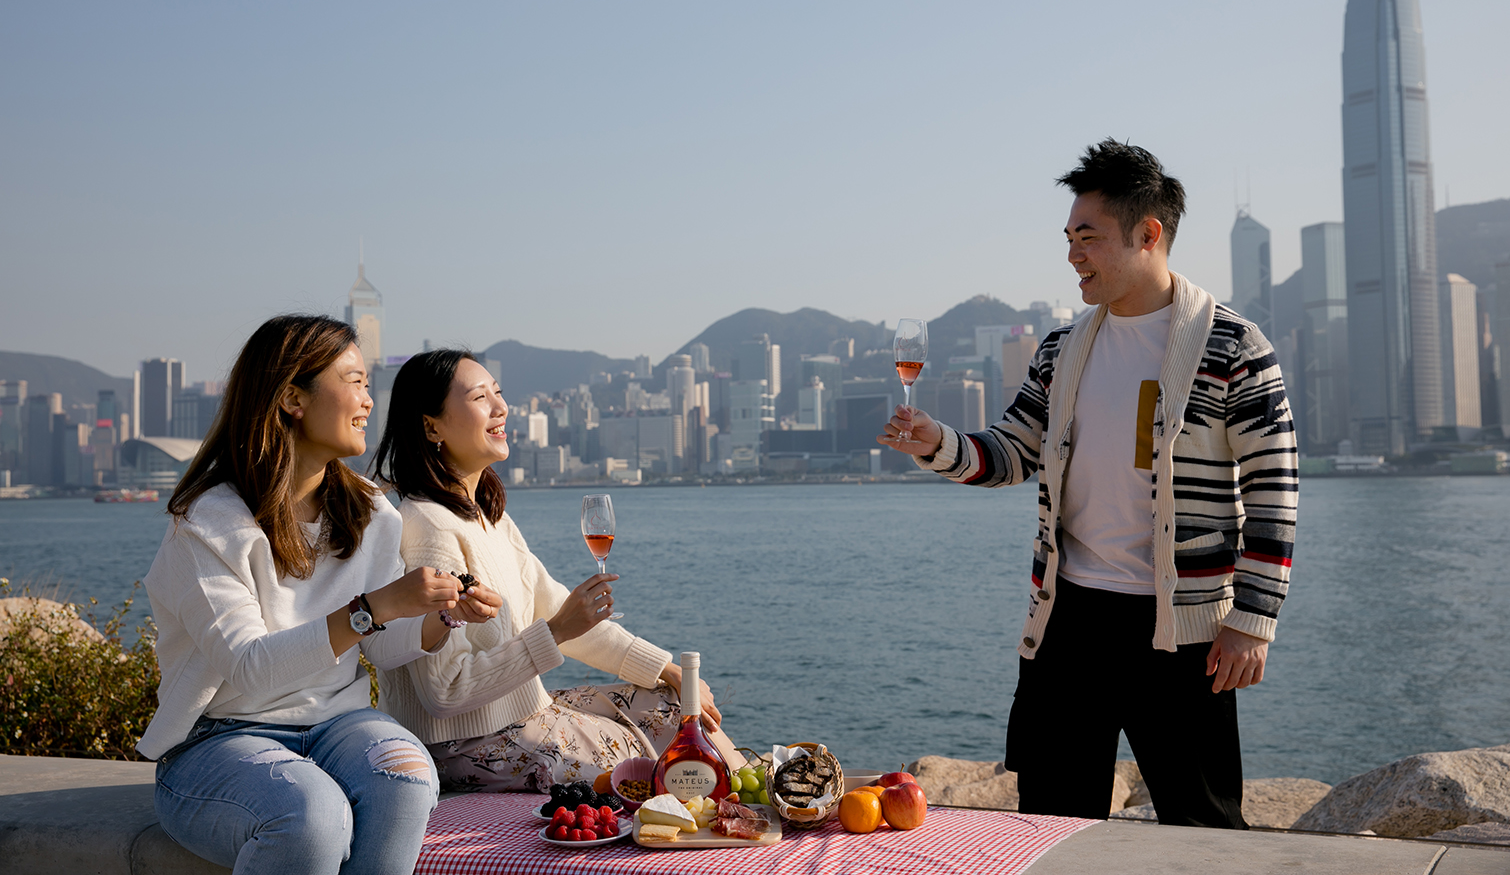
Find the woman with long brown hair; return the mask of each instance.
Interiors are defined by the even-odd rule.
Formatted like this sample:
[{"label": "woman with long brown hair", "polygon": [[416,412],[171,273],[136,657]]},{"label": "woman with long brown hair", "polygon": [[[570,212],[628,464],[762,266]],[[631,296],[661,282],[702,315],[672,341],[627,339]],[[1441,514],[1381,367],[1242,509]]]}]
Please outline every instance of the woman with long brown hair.
[{"label": "woman with long brown hair", "polygon": [[[669,653],[609,620],[615,574],[595,574],[572,590],[551,578],[505,510],[504,485],[490,466],[509,457],[505,426],[508,410],[496,381],[469,352],[441,348],[408,359],[396,377],[376,464],[381,480],[398,491],[403,525],[402,555],[408,568],[436,565],[474,575],[478,597],[500,597],[503,608],[494,619],[457,630],[433,657],[381,672],[381,706],[428,744],[445,789],[545,791],[554,782],[593,778],[633,755],[656,757],[672,740],[680,723],[681,670]],[[625,682],[547,692],[539,676],[562,663],[567,655],[620,678]],[[719,726],[721,716],[704,681],[699,698],[705,725],[732,766],[744,762]]]},{"label": "woman with long brown hair", "polygon": [[363,454],[370,400],[365,367],[352,328],[326,316],[286,315],[267,320],[248,340],[233,366],[216,422],[168,504],[173,518],[145,582],[158,629],[159,707],[137,749],[157,761],[155,805],[163,829],[188,850],[238,872],[412,872],[438,788],[431,759],[416,738],[387,715],[369,708],[369,679],[358,662],[359,651],[380,667],[395,668],[438,648],[449,634],[441,610],[481,621],[495,613],[486,595],[462,599],[456,579],[424,567],[406,573],[397,550],[402,521],[375,486],[347,468],[340,458]]}]

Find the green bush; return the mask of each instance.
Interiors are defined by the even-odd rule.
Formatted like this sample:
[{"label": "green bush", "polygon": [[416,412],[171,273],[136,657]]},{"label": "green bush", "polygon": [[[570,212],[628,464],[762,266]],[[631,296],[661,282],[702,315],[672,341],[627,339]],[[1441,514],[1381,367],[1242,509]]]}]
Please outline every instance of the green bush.
[{"label": "green bush", "polygon": [[[137,630],[139,637],[130,648],[122,647],[120,629],[133,600],[129,598],[100,624],[92,613],[98,602],[91,598],[85,618],[103,636],[99,639],[82,629],[78,605],[35,604],[10,614],[0,642],[0,753],[143,760],[134,748],[156,709],[159,672],[154,650],[155,628],[150,617]],[[25,586],[13,593],[10,582],[0,577],[0,598],[35,598]]]}]

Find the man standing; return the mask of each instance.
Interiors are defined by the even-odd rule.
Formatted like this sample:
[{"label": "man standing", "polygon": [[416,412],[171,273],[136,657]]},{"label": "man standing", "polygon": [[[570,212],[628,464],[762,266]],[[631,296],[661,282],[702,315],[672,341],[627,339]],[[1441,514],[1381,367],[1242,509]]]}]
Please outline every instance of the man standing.
[{"label": "man standing", "polygon": [[1184,205],[1184,189],[1148,151],[1108,139],[1087,149],[1078,167],[1058,180],[1076,195],[1065,231],[1087,313],[1048,334],[1030,366],[1028,377],[1002,420],[981,433],[963,434],[914,409],[899,407],[879,440],[916,457],[919,465],[958,482],[989,487],[1017,484],[1039,473],[1039,517],[1027,619],[1020,643],[1019,679],[1008,724],[1005,766],[1018,773],[1021,812],[1107,818],[1119,731],[1126,733],[1162,823],[1245,829],[1235,690],[1260,682],[1278,612],[1287,591],[1297,500],[1296,449],[1292,421],[1274,351],[1259,329],[1168,268],[1168,255]]}]

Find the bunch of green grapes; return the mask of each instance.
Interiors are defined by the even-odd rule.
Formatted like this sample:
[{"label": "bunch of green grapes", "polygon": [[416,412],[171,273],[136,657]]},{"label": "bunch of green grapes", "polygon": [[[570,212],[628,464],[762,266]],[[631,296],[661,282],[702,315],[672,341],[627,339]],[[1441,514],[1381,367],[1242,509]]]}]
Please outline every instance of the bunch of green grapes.
[{"label": "bunch of green grapes", "polygon": [[730,776],[730,790],[738,794],[743,804],[770,804],[769,794],[765,787],[766,767],[762,764],[755,766],[745,766]]}]

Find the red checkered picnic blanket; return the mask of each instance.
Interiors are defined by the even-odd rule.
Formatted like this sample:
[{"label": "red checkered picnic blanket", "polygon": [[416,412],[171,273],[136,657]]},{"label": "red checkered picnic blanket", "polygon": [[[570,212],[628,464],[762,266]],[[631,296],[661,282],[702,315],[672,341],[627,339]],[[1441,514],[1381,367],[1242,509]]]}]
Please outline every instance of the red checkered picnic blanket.
[{"label": "red checkered picnic blanket", "polygon": [[994,811],[929,808],[924,825],[908,832],[884,828],[869,834],[848,834],[835,820],[813,831],[786,830],[781,842],[763,847],[686,850],[653,850],[636,845],[631,836],[614,843],[581,850],[561,848],[541,840],[537,832],[544,824],[533,813],[547,798],[539,795],[479,793],[443,800],[430,819],[416,875],[573,875],[578,872],[614,875],[808,875],[931,875],[939,873],[1010,875],[1021,872],[1058,841],[1098,821]]}]

